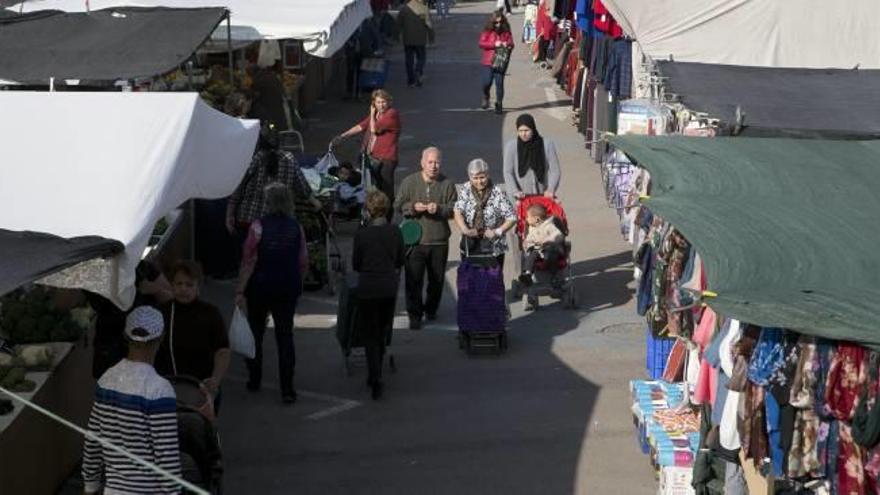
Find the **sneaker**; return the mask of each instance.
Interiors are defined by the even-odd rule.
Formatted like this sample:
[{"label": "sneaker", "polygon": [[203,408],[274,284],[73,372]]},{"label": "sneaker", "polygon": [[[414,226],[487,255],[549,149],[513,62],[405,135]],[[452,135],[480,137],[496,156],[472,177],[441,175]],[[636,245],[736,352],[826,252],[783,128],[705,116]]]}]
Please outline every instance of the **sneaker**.
[{"label": "sneaker", "polygon": [[282,402],[287,405],[290,405],[296,402],[297,398],[297,395],[295,391],[290,391],[292,392],[287,392],[282,394]]},{"label": "sneaker", "polygon": [[411,317],[409,319],[409,329],[412,330],[420,330],[422,327],[421,318]]},{"label": "sneaker", "polygon": [[496,102],[495,105],[495,113],[499,115],[503,113],[502,106],[501,102]]},{"label": "sneaker", "polygon": [[483,109],[485,110],[490,108],[489,99],[486,97],[482,97],[481,100],[481,109]]}]

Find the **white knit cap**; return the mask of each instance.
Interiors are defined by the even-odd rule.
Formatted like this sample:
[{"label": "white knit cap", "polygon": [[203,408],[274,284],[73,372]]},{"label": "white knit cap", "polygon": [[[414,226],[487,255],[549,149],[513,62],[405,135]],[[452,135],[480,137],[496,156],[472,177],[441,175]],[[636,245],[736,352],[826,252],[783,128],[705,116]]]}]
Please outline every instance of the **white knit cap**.
[{"label": "white knit cap", "polygon": [[133,310],[127,317],[124,331],[128,338],[137,342],[147,342],[161,337],[164,327],[164,320],[162,314],[155,308],[148,306],[139,306]]}]

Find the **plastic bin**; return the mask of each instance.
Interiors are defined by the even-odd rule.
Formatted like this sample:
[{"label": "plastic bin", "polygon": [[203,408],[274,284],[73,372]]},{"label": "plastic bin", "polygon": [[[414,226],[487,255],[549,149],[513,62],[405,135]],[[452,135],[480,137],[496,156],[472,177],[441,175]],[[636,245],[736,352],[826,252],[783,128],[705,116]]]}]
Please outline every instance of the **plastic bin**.
[{"label": "plastic bin", "polygon": [[646,358],[646,368],[649,378],[653,379],[657,379],[661,378],[665,370],[666,364],[674,343],[676,339],[672,338],[654,337],[650,329],[646,330],[646,347],[647,351]]}]

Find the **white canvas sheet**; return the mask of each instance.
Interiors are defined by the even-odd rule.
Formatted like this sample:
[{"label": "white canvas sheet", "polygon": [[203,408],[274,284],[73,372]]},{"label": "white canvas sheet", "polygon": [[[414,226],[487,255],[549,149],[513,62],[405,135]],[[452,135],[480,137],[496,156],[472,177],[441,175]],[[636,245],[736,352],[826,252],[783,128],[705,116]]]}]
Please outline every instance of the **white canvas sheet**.
[{"label": "white canvas sheet", "polygon": [[135,269],[147,244],[154,225],[158,219],[190,198],[219,198],[232,193],[249,165],[259,130],[258,121],[233,119],[209,107],[194,93],[86,93],[0,92],[0,136],[4,136],[0,152],[0,229],[41,231],[64,237],[96,235],[121,241],[127,249],[113,261],[104,263],[101,279],[66,284],[97,290],[123,308],[133,301]]},{"label": "white canvas sheet", "polygon": [[[160,6],[181,8],[226,6],[231,12],[231,23],[236,26],[251,27],[257,30],[264,39],[303,39],[305,50],[312,55],[327,58],[339,50],[364,20],[372,15],[369,0],[154,0],[89,0],[91,10],[123,6],[156,7]],[[81,12],[86,10],[86,0],[29,0],[24,3],[11,7],[11,10],[28,12],[37,10],[52,9],[70,12]],[[221,38],[226,38],[226,23],[222,23],[215,36]]]},{"label": "white canvas sheet", "polygon": [[656,60],[666,60],[672,55],[675,61],[751,66],[821,68],[851,68],[859,64],[861,68],[880,68],[880,3],[875,0],[851,0],[844,2],[831,2],[824,0],[608,0],[604,3],[626,33],[635,38],[647,55]]}]

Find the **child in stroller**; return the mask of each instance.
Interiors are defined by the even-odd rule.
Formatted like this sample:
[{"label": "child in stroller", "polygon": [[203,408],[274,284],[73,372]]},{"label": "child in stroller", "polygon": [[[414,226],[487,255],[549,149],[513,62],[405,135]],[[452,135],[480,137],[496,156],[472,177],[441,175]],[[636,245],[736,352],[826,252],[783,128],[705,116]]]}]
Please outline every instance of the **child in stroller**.
[{"label": "child in stroller", "polygon": [[341,217],[345,219],[353,219],[360,218],[361,210],[365,200],[365,190],[362,181],[361,173],[355,170],[351,162],[341,162],[338,167],[328,170],[330,174],[338,178],[340,182],[336,183],[337,199],[336,210]]},{"label": "child in stroller", "polygon": [[558,218],[549,216],[546,207],[538,202],[529,206],[526,211],[526,234],[523,243],[523,270],[518,280],[523,284],[529,287],[533,282],[533,272],[537,261],[541,260],[549,273],[553,276],[558,271],[559,259],[565,256],[565,236],[557,223],[561,223]]},{"label": "child in stroller", "polygon": [[530,311],[538,308],[539,296],[546,295],[562,300],[563,308],[572,309],[576,307],[576,296],[570,260],[571,244],[567,238],[569,233],[565,212],[561,205],[552,199],[540,195],[523,197],[517,204],[517,231],[520,244],[522,271],[521,275],[512,281],[513,298],[519,299],[525,296],[524,305],[525,310]]}]

